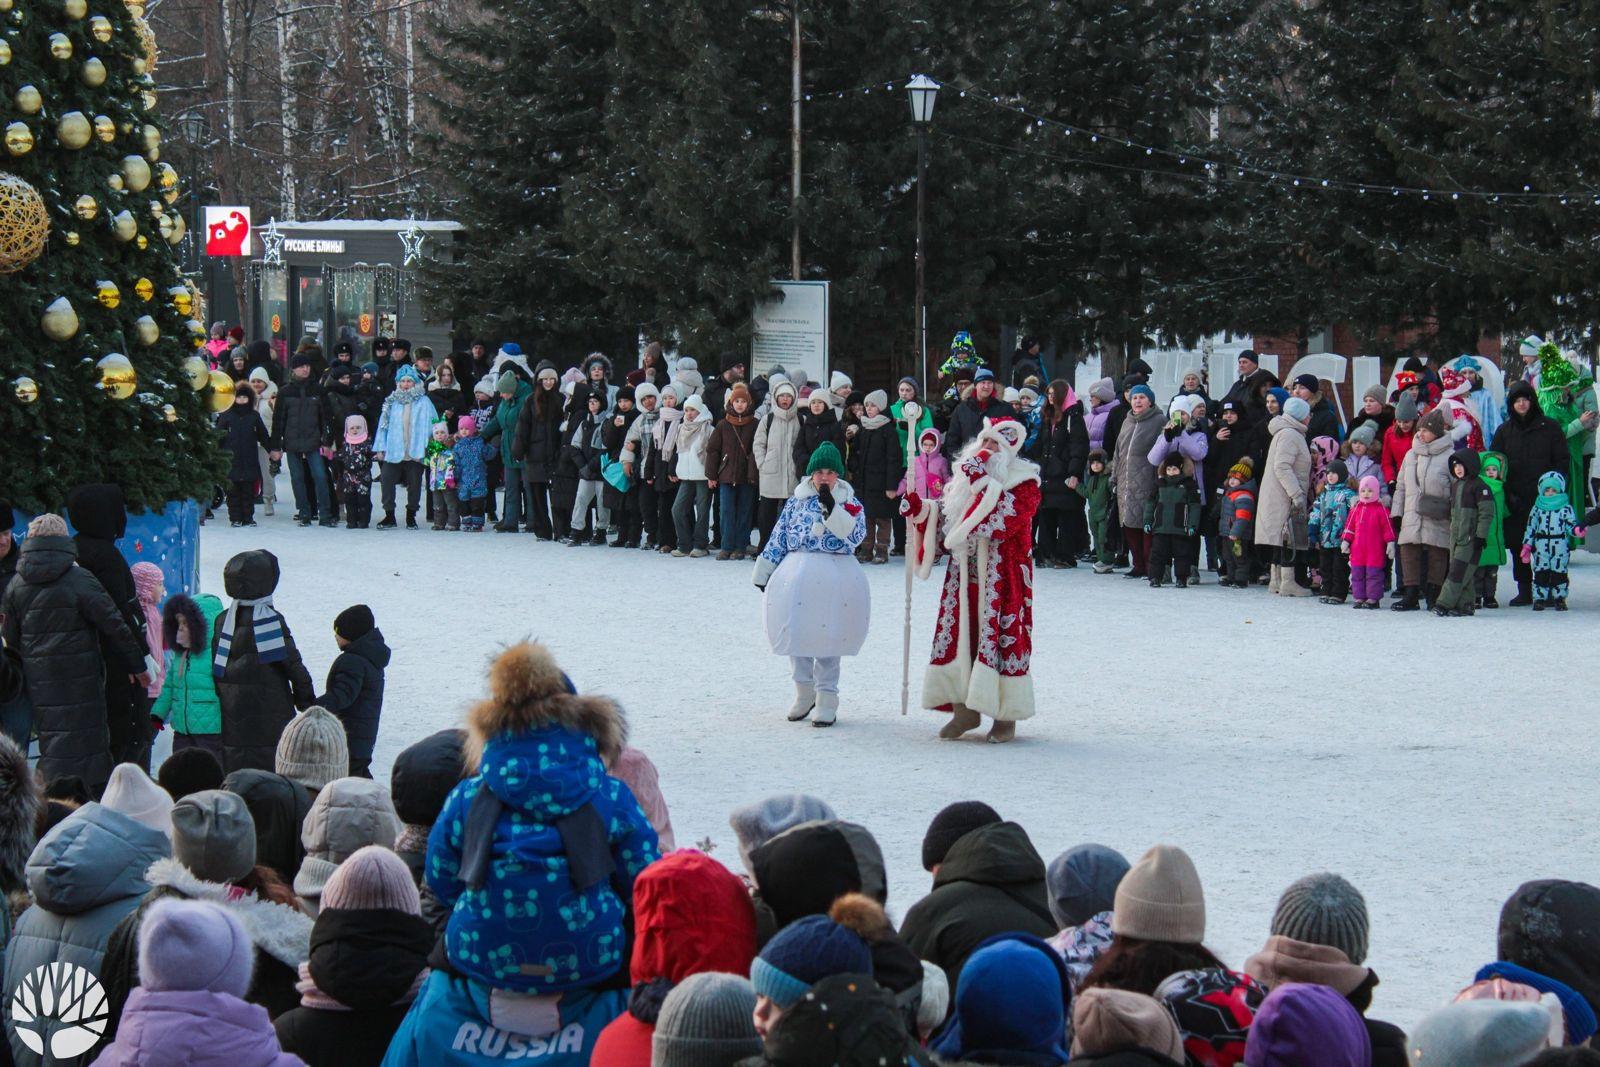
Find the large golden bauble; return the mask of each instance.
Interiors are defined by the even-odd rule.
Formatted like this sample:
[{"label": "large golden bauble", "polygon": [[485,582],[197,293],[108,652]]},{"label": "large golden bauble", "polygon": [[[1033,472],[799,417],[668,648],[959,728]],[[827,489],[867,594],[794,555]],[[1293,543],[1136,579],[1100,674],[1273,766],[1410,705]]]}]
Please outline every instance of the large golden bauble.
[{"label": "large golden bauble", "polygon": [[131,241],[137,232],[137,224],[129,210],[124,209],[111,217],[110,222],[113,232],[117,239],[124,242]]},{"label": "large golden bauble", "polygon": [[135,282],[134,289],[136,296],[142,301],[148,302],[154,297],[154,286],[150,279],[146,277],[140,277]]},{"label": "large golden bauble", "polygon": [[135,192],[141,192],[149,186],[151,178],[151,172],[149,164],[142,156],[134,155],[127,155],[122,162],[122,172],[129,189]]},{"label": "large golden bauble", "polygon": [[67,17],[75,21],[83,19],[87,13],[87,5],[86,0],[64,0],[63,9]]},{"label": "large golden bauble", "polygon": [[79,219],[86,221],[92,220],[97,216],[99,208],[97,201],[90,194],[79,195],[74,204],[74,212]]},{"label": "large golden bauble", "polygon": [[98,115],[93,118],[93,127],[95,136],[102,142],[109,143],[115,139],[117,131],[116,123],[108,116]]},{"label": "large golden bauble", "polygon": [[62,146],[72,150],[83,149],[89,142],[93,135],[93,126],[89,119],[80,111],[75,110],[63,114],[57,123],[57,139]]},{"label": "large golden bauble", "polygon": [[175,217],[164,213],[160,217],[157,224],[160,235],[164,240],[170,240],[175,226]]},{"label": "large golden bauble", "polygon": [[176,246],[183,240],[186,234],[187,228],[186,222],[182,216],[173,216],[174,220],[172,233],[167,238],[169,244]]},{"label": "large golden bauble", "polygon": [[219,413],[226,410],[232,405],[235,386],[234,381],[223,371],[208,371],[208,383],[210,387],[208,406],[213,413]]},{"label": "large golden bauble", "polygon": [[167,403],[162,406],[162,412],[165,419],[168,423],[174,423],[178,421],[178,412],[174,405]]},{"label": "large golden bauble", "polygon": [[59,60],[65,60],[70,59],[73,53],[73,48],[71,40],[66,34],[58,32],[51,34],[48,40],[50,51],[53,57]]},{"label": "large golden bauble", "polygon": [[132,397],[137,388],[137,376],[134,366],[126,356],[119,353],[110,353],[99,360],[96,364],[99,387],[114,399],[126,400]]},{"label": "large golden bauble", "polygon": [[34,262],[44,250],[49,235],[49,219],[42,197],[34,187],[20,177],[6,172],[0,172],[0,275],[16,272]]},{"label": "large golden bauble", "polygon": [[142,126],[141,136],[147,157],[153,162],[157,158],[161,141],[160,130],[152,124],[146,124]]},{"label": "large golden bauble", "polygon": [[168,289],[168,294],[174,308],[181,314],[185,316],[189,315],[193,306],[192,294],[186,286],[173,286]]},{"label": "large golden bauble", "polygon": [[97,15],[90,18],[89,25],[91,33],[96,40],[102,43],[107,43],[111,41],[114,33],[112,24],[108,17]]},{"label": "large golden bauble", "polygon": [[142,75],[146,73],[147,66],[144,59],[136,56],[132,58],[131,63],[132,68],[136,74]]},{"label": "large golden bauble", "polygon": [[152,218],[159,222],[165,213],[165,206],[162,201],[156,199],[148,201],[148,204]]},{"label": "large golden bauble", "polygon": [[27,376],[20,376],[11,382],[13,394],[18,402],[25,405],[35,403],[39,396],[39,387],[35,380]]},{"label": "large golden bauble", "polygon": [[107,70],[104,64],[99,58],[92,56],[86,59],[80,72],[80,78],[87,87],[97,88],[103,85],[107,78]]},{"label": "large golden bauble", "polygon": [[142,0],[124,0],[125,6],[129,13],[136,18],[144,18],[146,11],[146,3]]},{"label": "large golden bauble", "polygon": [[162,162],[154,168],[157,182],[162,190],[172,190],[178,188],[179,182],[179,175],[170,163]]},{"label": "large golden bauble", "polygon": [[13,97],[13,101],[18,111],[24,114],[35,114],[42,108],[42,95],[38,89],[31,84],[25,84],[17,89]]},{"label": "large golden bauble", "polygon": [[79,326],[78,316],[68,300],[64,297],[59,297],[46,307],[41,318],[41,329],[48,338],[55,341],[65,341],[77,333]]},{"label": "large golden bauble", "polygon": [[115,283],[109,280],[101,280],[96,283],[96,297],[100,304],[109,309],[114,309],[119,306],[121,298],[120,290]]},{"label": "large golden bauble", "polygon": [[9,43],[0,39],[0,66],[10,65],[12,56],[12,51]]},{"label": "large golden bauble", "polygon": [[185,358],[181,365],[181,369],[192,390],[197,392],[205,388],[210,381],[211,372],[204,358],[196,355]]},{"label": "large golden bauble", "polygon": [[160,335],[159,327],[152,316],[145,315],[137,318],[133,325],[136,338],[143,345],[148,347],[155,344]]},{"label": "large golden bauble", "polygon": [[4,142],[7,152],[12,156],[23,156],[33,148],[34,140],[32,131],[24,122],[14,121],[6,125],[4,132]]},{"label": "large golden bauble", "polygon": [[154,90],[146,89],[141,91],[141,100],[142,106],[145,111],[154,111],[157,106],[157,95]]},{"label": "large golden bauble", "polygon": [[112,173],[107,176],[107,185],[111,190],[119,192],[125,189],[125,183],[121,175],[117,173]]},{"label": "large golden bauble", "polygon": [[14,0],[0,0],[0,12],[8,12],[12,10],[14,5]]}]

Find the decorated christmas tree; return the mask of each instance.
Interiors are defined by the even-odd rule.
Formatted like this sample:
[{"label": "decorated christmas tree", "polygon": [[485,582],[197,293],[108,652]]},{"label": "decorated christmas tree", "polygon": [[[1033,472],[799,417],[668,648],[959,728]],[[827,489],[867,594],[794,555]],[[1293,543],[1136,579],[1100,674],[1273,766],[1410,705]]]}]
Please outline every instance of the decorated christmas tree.
[{"label": "decorated christmas tree", "polygon": [[0,493],[26,512],[59,507],[72,486],[93,480],[119,483],[133,506],[157,509],[172,500],[208,496],[219,472],[209,412],[231,401],[231,385],[199,357],[205,334],[196,292],[178,271],[174,251],[186,227],[173,206],[180,196],[179,175],[160,156],[161,131],[153,73],[157,49],[140,0],[0,0],[0,379]]}]

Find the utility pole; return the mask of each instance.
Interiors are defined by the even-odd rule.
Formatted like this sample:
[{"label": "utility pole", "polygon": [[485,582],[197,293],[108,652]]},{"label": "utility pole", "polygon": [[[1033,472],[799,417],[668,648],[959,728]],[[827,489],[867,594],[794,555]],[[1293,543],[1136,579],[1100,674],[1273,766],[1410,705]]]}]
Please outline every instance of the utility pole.
[{"label": "utility pole", "polygon": [[791,216],[792,222],[791,273],[793,280],[801,280],[801,243],[800,220],[802,130],[801,124],[802,84],[802,57],[800,11],[800,0],[792,0],[791,150],[792,156]]}]

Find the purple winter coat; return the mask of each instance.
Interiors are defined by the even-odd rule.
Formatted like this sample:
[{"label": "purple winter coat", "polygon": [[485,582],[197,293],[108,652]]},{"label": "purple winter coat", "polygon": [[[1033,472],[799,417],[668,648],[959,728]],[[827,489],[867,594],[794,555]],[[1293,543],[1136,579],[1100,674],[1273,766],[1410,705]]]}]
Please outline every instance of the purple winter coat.
[{"label": "purple winter coat", "polygon": [[225,993],[200,990],[150,992],[141,987],[133,990],[127,1001],[115,1039],[95,1060],[93,1067],[162,1067],[178,1063],[190,1067],[307,1067],[302,1060],[281,1050],[272,1021],[264,1008]]},{"label": "purple winter coat", "polygon": [[1193,463],[1193,476],[1204,501],[1206,489],[1203,478],[1204,461],[1209,449],[1209,440],[1203,431],[1185,429],[1175,438],[1169,440],[1164,432],[1157,437],[1148,454],[1150,464],[1158,470],[1171,451],[1175,449]]},{"label": "purple winter coat", "polygon": [[1084,416],[1088,431],[1091,451],[1096,449],[1109,450],[1105,449],[1106,430],[1113,411],[1121,405],[1121,399],[1115,399],[1108,403],[1096,406]]}]

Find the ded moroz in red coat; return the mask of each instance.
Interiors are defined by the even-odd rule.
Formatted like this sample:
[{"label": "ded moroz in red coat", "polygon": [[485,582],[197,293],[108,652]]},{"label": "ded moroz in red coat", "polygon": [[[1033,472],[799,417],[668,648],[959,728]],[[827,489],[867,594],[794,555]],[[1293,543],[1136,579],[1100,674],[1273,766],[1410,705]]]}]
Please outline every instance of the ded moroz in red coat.
[{"label": "ded moroz in red coat", "polygon": [[930,661],[923,683],[922,707],[947,712],[956,703],[1001,722],[1032,718],[1035,710],[1031,672],[1033,580],[1032,523],[1040,502],[1039,469],[1019,456],[1026,428],[1011,419],[992,424],[986,419],[984,430],[964,448],[942,501],[945,517],[945,545],[951,552],[941,596]]}]

